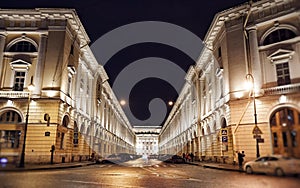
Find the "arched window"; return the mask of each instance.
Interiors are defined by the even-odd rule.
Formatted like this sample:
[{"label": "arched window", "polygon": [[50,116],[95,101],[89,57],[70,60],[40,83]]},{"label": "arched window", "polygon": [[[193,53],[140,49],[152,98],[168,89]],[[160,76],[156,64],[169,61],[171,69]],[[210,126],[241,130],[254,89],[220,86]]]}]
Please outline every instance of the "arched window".
[{"label": "arched window", "polygon": [[221,128],[226,128],[227,126],[227,124],[225,118],[222,118],[221,123]]},{"label": "arched window", "polygon": [[73,137],[73,141],[74,147],[77,147],[78,145],[78,140],[79,136],[78,133],[79,131],[76,120],[74,123],[74,131],[73,135],[74,133]]},{"label": "arched window", "polygon": [[288,29],[278,29],[274,31],[269,34],[264,40],[263,45],[268,45],[274,43],[275,43],[286,40],[296,37],[296,34],[292,31]]},{"label": "arched window", "polygon": [[85,124],[83,122],[81,125],[80,132],[81,134],[85,134]]},{"label": "arched window", "polygon": [[14,44],[10,47],[8,51],[11,52],[37,52],[37,50],[35,46],[31,43],[28,41],[21,41],[19,42],[18,42]]},{"label": "arched window", "polygon": [[[63,127],[68,127],[70,121],[68,116],[64,116],[62,124]],[[64,141],[65,133],[66,132],[61,132],[61,134],[60,139],[61,137],[60,144],[60,149],[63,149],[64,147],[64,143],[65,139]]]},{"label": "arched window", "polygon": [[69,123],[69,120],[68,116],[64,116],[62,124],[64,127],[68,127]]},{"label": "arched window", "polygon": [[[10,148],[17,148],[19,147],[21,131],[17,130],[8,130],[6,127],[5,130],[0,126],[0,136],[1,140],[0,144],[0,148],[4,149],[5,148],[9,149]],[[17,112],[13,111],[7,111],[0,115],[0,124],[14,124],[22,122],[22,120],[20,116]]]},{"label": "arched window", "polygon": [[275,154],[281,154],[290,156],[295,157],[300,157],[300,140],[299,136],[300,128],[300,113],[295,109],[289,107],[285,107],[277,110],[271,115],[270,120],[270,124],[272,135],[273,149]]},{"label": "arched window", "polygon": [[16,112],[14,111],[6,111],[5,113],[1,114],[0,119],[0,123],[11,124],[19,123],[22,122],[21,116]]}]

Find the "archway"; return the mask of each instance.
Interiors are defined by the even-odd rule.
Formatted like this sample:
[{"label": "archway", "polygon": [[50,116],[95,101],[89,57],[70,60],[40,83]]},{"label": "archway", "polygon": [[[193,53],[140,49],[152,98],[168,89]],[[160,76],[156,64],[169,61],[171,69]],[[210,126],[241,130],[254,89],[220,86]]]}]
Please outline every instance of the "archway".
[{"label": "archway", "polygon": [[300,130],[300,115],[299,111],[293,108],[289,107],[283,107],[278,109],[271,114],[269,122],[270,122],[270,126],[272,138],[273,153],[275,154],[279,154],[287,156],[296,157],[300,158],[300,144],[299,146],[300,140],[299,134]]},{"label": "archway", "polygon": [[0,155],[2,154],[1,151],[3,149],[10,152],[14,149],[19,148],[20,144],[20,139],[21,131],[22,127],[19,125],[22,121],[20,114],[15,111],[11,110],[7,110],[9,111],[5,111],[0,114],[0,136],[1,140],[0,145]]}]

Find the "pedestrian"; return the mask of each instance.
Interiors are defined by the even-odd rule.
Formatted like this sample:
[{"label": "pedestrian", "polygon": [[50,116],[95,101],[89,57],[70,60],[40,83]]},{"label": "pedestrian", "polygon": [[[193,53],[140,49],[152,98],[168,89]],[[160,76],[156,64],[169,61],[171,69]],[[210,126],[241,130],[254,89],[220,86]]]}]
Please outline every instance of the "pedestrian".
[{"label": "pedestrian", "polygon": [[190,161],[191,157],[190,159],[190,154],[186,154],[186,161],[187,161],[191,162]]},{"label": "pedestrian", "polygon": [[194,155],[191,151],[190,155],[192,163],[194,160]]},{"label": "pedestrian", "polygon": [[182,156],[185,162],[186,162],[186,154],[184,153],[183,152]]},{"label": "pedestrian", "polygon": [[239,152],[238,151],[238,156],[239,170],[242,171],[243,169],[243,165],[242,167],[245,155],[244,151],[241,152],[243,153]]}]

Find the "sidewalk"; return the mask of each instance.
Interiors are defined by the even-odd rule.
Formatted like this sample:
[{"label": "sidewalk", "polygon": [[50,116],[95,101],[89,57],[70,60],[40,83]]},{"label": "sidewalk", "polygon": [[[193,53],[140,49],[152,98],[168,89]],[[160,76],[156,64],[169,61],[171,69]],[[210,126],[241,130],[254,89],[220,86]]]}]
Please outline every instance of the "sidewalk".
[{"label": "sidewalk", "polygon": [[205,168],[217,169],[221,170],[232,171],[239,171],[240,173],[239,167],[238,165],[226,164],[221,163],[205,162],[193,161],[195,162],[188,162],[189,164],[201,166]]},{"label": "sidewalk", "polygon": [[9,171],[13,172],[20,171],[26,171],[41,170],[56,169],[73,168],[87,166],[97,164],[94,162],[89,161],[85,161],[83,162],[63,163],[55,164],[25,164],[25,167],[23,168],[18,167],[14,164],[9,164],[0,166],[0,172],[5,171]]}]

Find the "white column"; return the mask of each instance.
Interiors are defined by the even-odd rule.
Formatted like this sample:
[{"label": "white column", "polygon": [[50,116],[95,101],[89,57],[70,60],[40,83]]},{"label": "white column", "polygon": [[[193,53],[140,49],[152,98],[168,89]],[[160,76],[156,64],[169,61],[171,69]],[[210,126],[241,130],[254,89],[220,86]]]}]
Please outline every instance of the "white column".
[{"label": "white column", "polygon": [[254,78],[255,89],[258,90],[260,90],[262,85],[262,81],[261,68],[259,54],[257,38],[257,32],[256,28],[253,28],[248,31],[249,35],[249,39],[250,55],[251,64],[252,70],[252,74]]},{"label": "white column", "polygon": [[45,64],[45,55],[47,43],[47,35],[43,34],[41,34],[40,37],[38,52],[38,56],[37,63],[35,71],[34,82],[35,88],[33,92],[33,95],[41,95],[41,91],[43,76]]},{"label": "white column", "polygon": [[0,80],[2,79],[3,69],[3,63],[4,59],[3,58],[5,43],[6,39],[6,35],[2,34],[0,34]]}]

